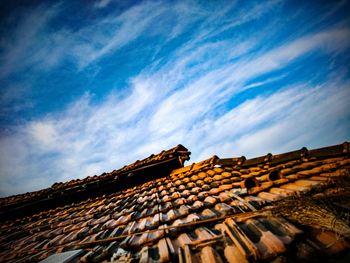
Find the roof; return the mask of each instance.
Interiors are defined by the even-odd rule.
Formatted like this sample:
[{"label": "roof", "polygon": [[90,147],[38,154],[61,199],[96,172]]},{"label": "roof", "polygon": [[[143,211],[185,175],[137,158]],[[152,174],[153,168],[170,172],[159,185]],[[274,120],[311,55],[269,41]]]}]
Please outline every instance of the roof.
[{"label": "roof", "polygon": [[78,179],[63,183],[55,183],[49,188],[29,193],[16,195],[4,198],[0,198],[0,218],[12,218],[18,216],[23,216],[32,213],[70,203],[72,200],[77,201],[124,189],[143,182],[148,181],[167,174],[178,167],[182,167],[185,161],[188,160],[191,153],[183,146],[179,145],[166,151],[163,151],[155,155],[153,154],[142,160],[138,160],[131,164],[109,173],[104,173],[98,176],[89,176],[81,180]]},{"label": "roof", "polygon": [[[189,153],[185,147],[179,146],[172,149],[107,174],[78,181],[56,184],[45,190],[1,199],[2,222],[0,228],[0,261],[14,262],[47,260],[52,262],[59,258],[69,257],[68,262],[80,261],[87,262],[251,262],[259,261],[276,262],[302,262],[344,255],[350,249],[348,225],[344,224],[343,215],[349,215],[350,204],[347,184],[335,183],[334,178],[349,178],[350,156],[349,142],[338,145],[312,150],[304,149],[276,155],[269,154],[248,160],[244,157],[222,159],[216,156],[209,159],[183,167],[184,160],[188,159]],[[88,195],[87,185],[92,182],[98,194]],[[331,203],[336,212],[323,207],[324,200]],[[66,200],[62,203],[58,202],[58,192]],[[292,217],[302,213],[302,220]],[[119,180],[123,180],[123,187],[118,188]],[[103,192],[108,184],[114,187]],[[48,206],[32,209],[44,203]],[[324,221],[333,222],[326,224],[320,224]],[[312,221],[318,217],[318,222]]]}]

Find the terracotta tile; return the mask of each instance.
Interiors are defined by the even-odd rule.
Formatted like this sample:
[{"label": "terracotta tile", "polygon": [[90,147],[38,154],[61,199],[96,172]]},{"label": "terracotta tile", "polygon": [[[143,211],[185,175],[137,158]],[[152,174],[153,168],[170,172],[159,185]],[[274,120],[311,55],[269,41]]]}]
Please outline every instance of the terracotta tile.
[{"label": "terracotta tile", "polygon": [[177,210],[180,216],[182,217],[187,216],[190,212],[190,207],[186,205],[181,205],[178,210]]},{"label": "terracotta tile", "polygon": [[182,205],[187,204],[187,200],[185,198],[181,197],[182,198],[175,199],[174,203],[173,201],[175,207],[178,207]]},{"label": "terracotta tile", "polygon": [[215,173],[216,174],[220,174],[224,172],[225,170],[223,168],[219,167],[214,167],[213,169]]},{"label": "terracotta tile", "polygon": [[195,195],[198,194],[201,190],[201,188],[197,187],[196,187],[195,183],[194,186],[189,189],[191,193]]},{"label": "terracotta tile", "polygon": [[[177,219],[174,221],[173,222],[171,225],[173,227],[175,227],[187,224],[188,223],[186,219],[187,218],[180,218],[178,219]],[[177,229],[175,228],[173,228],[169,231],[173,233],[173,236],[177,231]]]},{"label": "terracotta tile", "polygon": [[201,188],[205,185],[207,184],[202,180],[197,180],[196,182],[196,186]]},{"label": "terracotta tile", "polygon": [[194,202],[198,200],[198,199],[197,195],[193,195],[191,194],[187,199],[187,203],[192,205]]},{"label": "terracotta tile", "polygon": [[152,229],[157,228],[159,226],[161,219],[162,221],[162,216],[159,214],[155,214],[152,218],[150,222],[149,228]]},{"label": "terracotta tile", "polygon": [[224,203],[219,203],[215,205],[214,209],[220,213],[220,214],[225,215],[231,214],[235,211],[234,210],[231,206]]},{"label": "terracotta tile", "polygon": [[283,169],[279,172],[284,176],[285,176],[297,173],[300,169],[294,168],[286,168],[284,169]]},{"label": "terracotta tile", "polygon": [[168,202],[172,200],[170,196],[167,195],[163,197],[162,200],[163,203]]},{"label": "terracotta tile", "polygon": [[201,262],[205,262],[222,263],[223,262],[221,258],[217,252],[213,247],[209,246],[205,246],[205,247],[201,249],[201,250],[200,256]]},{"label": "terracotta tile", "polygon": [[72,231],[72,230],[76,228],[75,224],[71,224],[73,225],[69,225],[63,228],[63,233],[67,233]]},{"label": "terracotta tile", "polygon": [[346,159],[339,160],[339,166],[349,166],[350,164],[350,158],[346,158],[345,156]]},{"label": "terracotta tile", "polygon": [[97,237],[100,239],[104,239],[108,238],[113,231],[109,229],[108,230],[102,231],[101,235]]},{"label": "terracotta tile", "polygon": [[209,195],[214,196],[218,195],[220,192],[219,188],[211,188],[211,190],[209,186],[209,189],[206,190],[209,190]]},{"label": "terracotta tile", "polygon": [[125,224],[130,221],[134,213],[133,211],[133,213],[121,216],[121,217],[118,218],[120,219],[117,219],[116,226]]},{"label": "terracotta tile", "polygon": [[329,178],[325,177],[317,176],[313,176],[308,179],[310,180],[319,181],[324,182],[328,182],[329,180]]},{"label": "terracotta tile", "polygon": [[182,234],[177,237],[177,241],[179,245],[179,247],[183,247],[188,244],[191,244],[192,242],[192,241],[189,236],[185,233]]},{"label": "terracotta tile", "polygon": [[[26,236],[20,239],[16,242],[15,243],[17,244],[17,248],[20,248],[24,246],[25,245],[30,243],[33,237],[31,236]],[[11,240],[6,240],[6,243],[11,243]]]},{"label": "terracotta tile", "polygon": [[210,169],[206,171],[206,175],[207,174],[210,176],[214,176],[215,175],[215,171],[212,169]]},{"label": "terracotta tile", "polygon": [[215,180],[211,177],[206,177],[203,181],[207,184],[209,184],[213,182]]},{"label": "terracotta tile", "polygon": [[219,186],[219,192],[226,191],[228,191],[232,189],[232,184],[223,184]]},{"label": "terracotta tile", "polygon": [[172,199],[176,199],[181,197],[181,194],[178,192],[174,192],[171,196]]},{"label": "terracotta tile", "polygon": [[334,233],[330,231],[318,230],[314,231],[316,232],[315,238],[322,244],[329,254],[336,254],[340,253],[340,252],[350,248],[350,244],[345,239],[341,238],[340,238]]},{"label": "terracotta tile", "polygon": [[230,195],[226,190],[225,192],[221,192],[218,196],[218,197],[221,203],[222,202],[228,202],[232,200],[230,199],[232,199]]},{"label": "terracotta tile", "polygon": [[319,185],[320,183],[319,181],[307,180],[298,180],[293,183],[299,186],[311,187],[312,186]]},{"label": "terracotta tile", "polygon": [[173,186],[174,187],[169,188],[169,193],[172,194],[175,192],[177,192],[177,188]]},{"label": "terracotta tile", "polygon": [[244,203],[239,200],[233,199],[229,204],[233,209],[234,210],[233,213],[239,213],[249,211],[251,211],[251,209]]},{"label": "terracotta tile", "polygon": [[231,178],[233,176],[232,173],[226,171],[221,174],[223,178]]},{"label": "terracotta tile", "polygon": [[293,175],[288,175],[284,177],[292,181],[297,179],[300,178],[304,177],[297,174],[291,174]]},{"label": "terracotta tile", "polygon": [[171,254],[175,254],[175,250],[169,238],[164,238],[160,239],[157,245],[159,256],[159,261],[162,262],[169,262],[171,258]]},{"label": "terracotta tile", "polygon": [[280,199],[284,197],[282,195],[266,192],[260,192],[258,195],[258,197],[269,201],[275,201]]},{"label": "terracotta tile", "polygon": [[168,211],[166,215],[166,219],[167,217],[166,221],[171,221],[177,218],[177,213],[176,215],[175,210],[172,210],[172,209]]},{"label": "terracotta tile", "polygon": [[205,198],[209,196],[209,193],[207,191],[203,191],[199,193],[198,194],[198,199],[203,201]]},{"label": "terracotta tile", "polygon": [[5,254],[0,254],[0,262],[5,262],[13,259],[17,257],[18,253],[7,253]]},{"label": "terracotta tile", "polygon": [[149,232],[148,234],[146,243],[148,241],[153,242],[160,239],[164,237],[165,233],[164,229],[163,231],[164,226],[160,226],[159,229],[160,230]]},{"label": "terracotta tile", "polygon": [[273,185],[278,186],[276,185],[281,185],[289,182],[290,181],[289,178],[281,178],[277,180],[275,180],[273,181]]},{"label": "terracotta tile", "polygon": [[25,262],[39,262],[42,258],[42,256],[46,253],[48,252],[42,251],[40,252],[34,254],[34,255],[32,254],[30,255],[26,258],[22,259],[24,263]]},{"label": "terracotta tile", "polygon": [[308,191],[310,189],[309,187],[301,186],[297,185],[293,183],[290,183],[280,186],[280,188],[296,191],[300,191],[300,192],[304,191]]},{"label": "terracotta tile", "polygon": [[159,210],[162,212],[166,212],[173,207],[172,203],[170,202],[165,202],[167,203],[163,203],[159,206]]},{"label": "terracotta tile", "polygon": [[44,246],[44,249],[54,246],[56,246],[65,236],[66,235],[62,234],[57,236],[52,239],[51,240],[51,241]]},{"label": "terracotta tile", "polygon": [[90,251],[84,255],[85,256],[80,257],[79,261],[82,262],[94,262],[94,258],[102,252],[103,248],[104,247],[98,246],[96,247],[94,247],[93,250]]},{"label": "terracotta tile", "polygon": [[207,196],[204,200],[204,204],[207,206],[211,206],[215,205],[218,201],[218,199],[211,196]]},{"label": "terracotta tile", "polygon": [[196,201],[195,201],[191,207],[192,210],[196,211],[202,208],[203,206],[204,208],[204,203],[198,200]]},{"label": "terracotta tile", "polygon": [[144,230],[150,229],[151,223],[151,219],[152,221],[153,217],[146,217],[148,218],[143,218],[138,221],[137,224],[137,229],[136,227],[135,232],[146,231]]},{"label": "terracotta tile", "polygon": [[148,216],[150,209],[147,207],[145,207],[141,212],[139,217],[137,218],[140,218]]},{"label": "terracotta tile", "polygon": [[93,227],[89,227],[89,234],[93,234],[98,232],[102,229],[102,225],[94,225]]},{"label": "terracotta tile", "polygon": [[126,234],[132,234],[137,232],[138,230],[138,222],[134,221],[133,221],[129,223],[128,223],[125,228],[123,232]]},{"label": "terracotta tile", "polygon": [[230,263],[249,263],[249,261],[242,255],[237,247],[233,244],[231,245],[226,245],[224,249],[224,253],[226,260]]},{"label": "terracotta tile", "polygon": [[295,191],[287,189],[279,188],[274,187],[269,190],[269,192],[273,194],[282,195],[284,197],[290,196],[294,194],[295,192]]},{"label": "terracotta tile", "polygon": [[90,235],[86,237],[84,237],[86,238],[82,240],[81,243],[87,243],[92,242],[98,240],[98,238],[103,232],[104,231],[99,231],[101,232],[98,232],[94,234]]},{"label": "terracotta tile", "polygon": [[214,211],[214,210],[207,208],[208,209],[204,209],[200,214],[200,216],[206,219],[208,219],[213,218],[218,216]]},{"label": "terracotta tile", "polygon": [[201,220],[201,217],[196,214],[190,214],[187,216],[185,221],[188,222],[193,222]]},{"label": "terracotta tile", "polygon": [[288,235],[294,238],[295,237],[303,234],[303,231],[299,229],[283,218],[281,217],[277,218],[275,218],[270,222],[273,224],[275,222],[288,233]]},{"label": "terracotta tile", "polygon": [[187,187],[186,186],[182,184],[182,186],[181,184],[178,188],[178,190],[182,192],[183,191],[187,189]]},{"label": "terracotta tile", "polygon": [[30,254],[34,249],[36,247],[39,245],[43,245],[42,243],[44,242],[40,241],[42,242],[37,241],[36,242],[32,242],[24,246],[19,250],[18,251],[18,252],[24,254],[22,255]]},{"label": "terracotta tile", "polygon": [[247,259],[250,261],[254,261],[258,259],[260,255],[260,253],[255,245],[248,237],[242,229],[231,219],[227,219],[224,224],[219,224],[214,227],[219,230],[227,236],[236,247],[239,252],[242,256],[242,257]]},{"label": "terracotta tile", "polygon": [[319,176],[324,177],[338,177],[343,176],[347,174],[347,169],[339,169],[333,172],[323,172],[320,174],[319,175]]},{"label": "terracotta tile", "polygon": [[71,242],[77,239],[79,231],[76,230],[71,232],[63,238],[60,239],[57,243],[58,245],[62,245],[62,244]]},{"label": "terracotta tile", "polygon": [[260,224],[256,221],[251,219],[247,221],[246,227],[247,227],[245,231],[249,230],[248,234],[249,233],[254,241],[255,244],[259,250],[263,259],[270,259],[274,257],[278,254],[284,253],[286,250],[286,248],[282,241],[276,236],[265,228]]},{"label": "terracotta tile", "polygon": [[191,194],[190,190],[187,189],[181,192],[181,196],[185,198],[189,197]]}]

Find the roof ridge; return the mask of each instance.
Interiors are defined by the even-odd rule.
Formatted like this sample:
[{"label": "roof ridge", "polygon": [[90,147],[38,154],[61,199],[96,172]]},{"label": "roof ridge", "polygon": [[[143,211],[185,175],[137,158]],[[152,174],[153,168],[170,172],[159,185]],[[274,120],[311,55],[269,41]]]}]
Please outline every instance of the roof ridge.
[{"label": "roof ridge", "polygon": [[[189,159],[190,152],[185,147],[180,144],[175,147],[155,155],[153,154],[142,160],[138,160],[131,164],[108,173],[104,173],[99,176],[89,176],[82,180],[78,179],[73,180],[63,183],[55,183],[49,188],[33,192],[6,197],[0,199],[0,214],[5,214],[13,209],[19,209],[26,208],[28,211],[28,204],[37,206],[44,201],[48,204],[50,200],[65,199],[62,197],[69,197],[70,202],[74,201],[77,195],[83,198],[87,198],[93,195],[101,194],[101,188],[105,191],[115,191],[122,187],[132,187],[139,183],[159,177],[165,176],[170,174],[174,175],[182,173],[200,171],[204,169],[209,169],[217,165],[230,165],[244,168],[256,165],[267,164],[274,165],[298,159],[307,160],[314,158],[326,158],[338,156],[350,153],[350,145],[348,141],[341,144],[308,150],[305,146],[298,150],[278,154],[274,154],[269,153],[265,155],[248,159],[244,156],[231,158],[220,158],[215,155],[210,158],[184,167],[184,161]],[[144,176],[147,172],[150,176]],[[135,179],[130,180],[131,176]]]},{"label": "roof ridge", "polygon": [[[182,145],[180,144],[168,150],[164,150],[155,155],[153,154],[142,160],[138,160],[117,170],[108,173],[104,173],[98,176],[89,176],[83,179],[76,179],[63,183],[55,183],[50,187],[37,191],[5,197],[0,199],[0,214],[6,213],[14,208],[17,209],[21,209],[35,204],[44,202],[47,203],[51,200],[64,199],[64,197],[74,197],[72,201],[79,196],[87,197],[94,194],[97,194],[101,191],[96,191],[103,187],[105,191],[112,190],[112,184],[115,188],[115,189],[130,185],[147,180],[152,180],[154,176],[160,176],[155,173],[148,178],[144,176],[147,172],[145,170],[153,171],[160,170],[164,173],[169,173],[174,169],[183,166],[185,160],[189,159],[190,152]],[[131,176],[135,179],[130,180]],[[115,184],[120,184],[117,186],[113,185]]]},{"label": "roof ridge", "polygon": [[209,158],[199,162],[194,162],[188,165],[174,170],[171,174],[172,175],[188,172],[194,172],[200,170],[204,168],[208,168],[212,167],[216,165],[224,165],[247,167],[262,164],[267,164],[276,165],[281,163],[304,158],[313,158],[315,157],[320,158],[324,158],[341,155],[345,154],[350,152],[350,143],[346,141],[344,143],[335,145],[312,149],[308,150],[305,146],[300,149],[283,153],[275,154],[268,153],[264,155],[247,159],[245,156],[229,158],[220,158],[215,155]]},{"label": "roof ridge", "polygon": [[264,164],[269,163],[275,165],[280,163],[303,158],[309,159],[312,158],[325,158],[330,157],[337,156],[350,153],[350,143],[346,141],[344,143],[330,146],[323,147],[319,148],[311,149],[310,150],[305,147],[301,148],[301,149],[284,153],[274,154],[269,153],[265,155],[260,156],[247,159],[245,156],[230,158],[225,158],[219,159],[219,164],[224,165],[239,165],[243,167],[247,167],[260,164]]}]

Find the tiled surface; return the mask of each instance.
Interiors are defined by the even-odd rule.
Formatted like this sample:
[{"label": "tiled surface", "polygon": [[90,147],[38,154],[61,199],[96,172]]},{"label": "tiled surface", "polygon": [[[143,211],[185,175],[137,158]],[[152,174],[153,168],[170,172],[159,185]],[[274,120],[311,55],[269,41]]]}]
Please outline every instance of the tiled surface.
[{"label": "tiled surface", "polygon": [[314,229],[307,233],[284,219],[272,216],[265,208],[273,206],[275,201],[297,193],[306,192],[328,183],[331,178],[345,174],[350,167],[349,144],[345,143],[331,148],[308,151],[304,149],[295,152],[279,155],[269,155],[248,160],[243,158],[221,159],[217,157],[173,171],[169,176],[163,177],[123,191],[46,211],[23,218],[2,222],[0,228],[0,261],[16,262],[37,261],[56,253],[82,248],[84,252],[78,256],[81,261],[150,262],[241,262],[267,261],[282,262],[287,259],[291,262],[296,262],[319,256],[333,254],[350,247],[346,240],[340,239],[332,232]]}]

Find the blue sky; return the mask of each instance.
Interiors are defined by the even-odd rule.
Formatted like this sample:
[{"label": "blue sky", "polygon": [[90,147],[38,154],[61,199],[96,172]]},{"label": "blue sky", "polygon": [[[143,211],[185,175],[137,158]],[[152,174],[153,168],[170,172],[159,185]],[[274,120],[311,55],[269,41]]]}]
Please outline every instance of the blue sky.
[{"label": "blue sky", "polygon": [[191,162],[203,160],[215,154],[221,157],[247,156],[253,157],[269,153],[280,153],[305,147],[312,148],[341,143],[350,139],[350,74],[349,70],[350,50],[350,32],[349,1],[108,1],[64,1],[3,1],[0,5],[0,177],[0,196],[38,190],[54,183],[110,171],[181,143],[192,151]]}]

